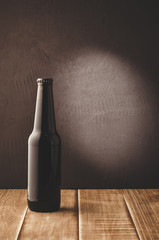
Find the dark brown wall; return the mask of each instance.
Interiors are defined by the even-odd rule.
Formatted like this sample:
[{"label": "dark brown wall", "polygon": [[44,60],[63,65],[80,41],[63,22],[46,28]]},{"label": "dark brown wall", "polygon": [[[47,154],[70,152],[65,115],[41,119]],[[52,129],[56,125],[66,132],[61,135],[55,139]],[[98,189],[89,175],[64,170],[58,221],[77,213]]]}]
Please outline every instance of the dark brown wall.
[{"label": "dark brown wall", "polygon": [[36,95],[36,77],[54,77],[54,94],[57,128],[62,140],[62,187],[99,188],[126,187],[159,187],[159,85],[158,81],[159,73],[158,62],[159,50],[158,11],[155,1],[146,1],[70,0],[29,0],[8,0],[0,2],[0,113],[1,117],[0,152],[0,187],[27,187],[27,139],[32,130]]}]

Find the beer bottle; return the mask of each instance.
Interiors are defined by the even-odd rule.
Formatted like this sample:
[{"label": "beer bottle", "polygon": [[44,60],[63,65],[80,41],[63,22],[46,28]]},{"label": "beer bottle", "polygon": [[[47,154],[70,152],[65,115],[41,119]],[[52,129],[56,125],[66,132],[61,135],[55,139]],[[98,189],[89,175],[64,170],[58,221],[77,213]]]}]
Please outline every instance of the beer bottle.
[{"label": "beer bottle", "polygon": [[30,210],[40,212],[50,212],[58,210],[60,206],[60,178],[61,170],[60,163],[61,147],[61,143],[59,135],[57,134],[55,120],[54,107],[52,86],[53,80],[50,78],[38,78],[37,81],[38,88],[37,89],[37,94],[34,124],[33,130],[28,140],[28,206]]}]

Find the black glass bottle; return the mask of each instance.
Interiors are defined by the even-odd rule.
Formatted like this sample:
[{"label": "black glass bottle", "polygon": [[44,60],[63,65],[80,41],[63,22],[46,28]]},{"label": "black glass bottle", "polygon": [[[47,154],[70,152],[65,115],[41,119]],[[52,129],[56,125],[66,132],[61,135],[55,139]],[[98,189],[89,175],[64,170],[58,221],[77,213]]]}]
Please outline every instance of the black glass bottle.
[{"label": "black glass bottle", "polygon": [[60,165],[61,157],[61,143],[59,135],[57,134],[55,120],[54,107],[52,85],[53,80],[50,78],[38,78],[37,83],[38,87],[37,92],[36,106],[34,123],[34,127],[28,141],[28,205],[29,209],[33,211],[44,212],[49,212],[58,210],[60,206],[60,181],[61,169]]}]

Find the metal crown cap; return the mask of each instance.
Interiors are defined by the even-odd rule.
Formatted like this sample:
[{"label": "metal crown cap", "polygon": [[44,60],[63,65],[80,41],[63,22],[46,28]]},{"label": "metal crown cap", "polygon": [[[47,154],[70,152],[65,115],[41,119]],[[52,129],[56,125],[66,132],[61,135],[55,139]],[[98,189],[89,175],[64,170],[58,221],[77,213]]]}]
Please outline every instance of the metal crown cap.
[{"label": "metal crown cap", "polygon": [[37,83],[52,83],[53,81],[53,79],[51,78],[38,78],[37,81]]}]

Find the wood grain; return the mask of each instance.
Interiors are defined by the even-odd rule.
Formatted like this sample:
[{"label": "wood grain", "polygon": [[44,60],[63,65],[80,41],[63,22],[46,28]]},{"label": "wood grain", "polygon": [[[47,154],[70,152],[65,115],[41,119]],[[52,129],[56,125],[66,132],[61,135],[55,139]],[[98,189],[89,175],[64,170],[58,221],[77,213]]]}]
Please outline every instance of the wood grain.
[{"label": "wood grain", "polygon": [[4,189],[1,189],[0,192],[0,239],[7,240],[16,240],[17,238],[25,216],[27,208],[26,197],[26,190],[22,189],[18,190],[19,189],[12,189],[8,190]]},{"label": "wood grain", "polygon": [[121,190],[79,190],[79,239],[82,240],[90,239],[93,240],[130,240],[134,240],[138,239],[137,233],[126,205],[122,194]]},{"label": "wood grain", "polygon": [[43,240],[47,239],[48,240],[67,240],[65,239],[74,240],[78,239],[78,219],[77,198],[77,191],[75,190],[62,190],[61,193],[61,207],[60,211],[52,213],[41,213],[33,212],[29,210],[28,211],[26,215],[24,223],[19,236],[19,239],[26,240],[34,239]]},{"label": "wood grain", "polygon": [[124,190],[124,195],[127,206],[130,212],[135,225],[139,236],[141,240],[158,240],[159,238],[159,190],[157,189],[145,189],[139,190]]},{"label": "wood grain", "polygon": [[85,240],[89,239],[94,240],[138,240],[159,240],[159,189],[133,189],[121,190],[111,189],[99,190],[95,189],[87,190],[74,190],[61,190],[61,207],[60,211],[52,213],[38,213],[27,210],[26,195],[26,190],[10,189],[0,189],[0,239],[8,240],[17,239],[27,240],[34,239],[42,240],[46,239],[71,240]]}]

